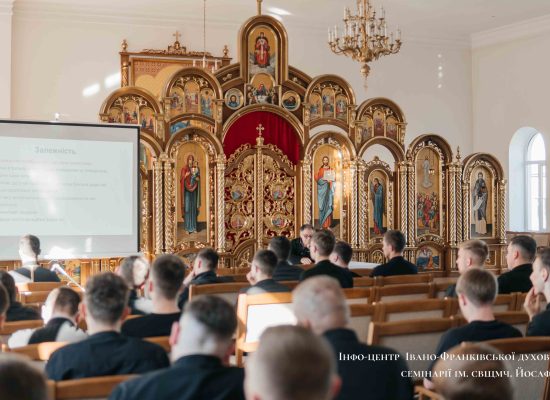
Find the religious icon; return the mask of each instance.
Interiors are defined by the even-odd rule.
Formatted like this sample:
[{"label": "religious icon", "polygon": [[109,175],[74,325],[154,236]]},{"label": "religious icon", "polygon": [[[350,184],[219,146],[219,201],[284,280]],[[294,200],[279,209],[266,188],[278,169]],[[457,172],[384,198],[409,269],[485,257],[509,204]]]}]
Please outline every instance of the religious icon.
[{"label": "religious icon", "polygon": [[319,212],[319,222],[322,228],[327,229],[331,227],[334,208],[334,194],[336,178],[335,170],[330,165],[330,161],[328,156],[324,156],[322,159],[322,165],[314,176],[317,183],[317,193]]},{"label": "religious icon", "polygon": [[125,102],[123,107],[124,123],[127,124],[138,124],[138,108],[139,108],[137,103],[133,101],[129,101]]},{"label": "religious icon", "polygon": [[388,117],[386,123],[386,136],[395,140],[397,140],[397,121],[392,117]]},{"label": "religious icon", "polygon": [[488,233],[487,224],[487,216],[488,194],[489,196],[488,187],[483,172],[479,170],[472,193],[472,203],[473,219],[474,233],[480,235],[485,235]]},{"label": "religious icon", "polygon": [[429,270],[439,269],[440,259],[439,253],[434,249],[428,246],[422,246],[418,251],[417,255],[416,264],[419,268],[419,269],[424,271]]},{"label": "religious icon", "polygon": [[200,172],[198,164],[192,154],[189,154],[187,158],[187,164],[182,167],[180,175],[180,184],[182,200],[182,205],[181,209],[184,222],[184,229],[189,233],[197,232],[197,220],[199,209],[201,204],[200,193]]},{"label": "religious icon", "polygon": [[170,134],[172,135],[181,130],[186,128],[190,126],[190,121],[178,121],[170,126]]},{"label": "religious icon", "polygon": [[183,91],[180,87],[175,87],[171,89],[169,98],[170,110],[170,116],[174,116],[180,114],[184,112],[184,103],[185,95]]},{"label": "religious icon", "polygon": [[347,97],[343,95],[338,95],[336,98],[336,118],[343,120],[347,120],[347,106],[348,104]]},{"label": "religious icon", "polygon": [[379,178],[375,177],[369,184],[373,206],[372,211],[374,223],[374,234],[379,235],[384,234],[386,230],[383,225],[383,217],[385,209],[384,188]]},{"label": "religious icon", "polygon": [[154,131],[154,123],[153,116],[154,112],[151,108],[147,107],[141,109],[140,114],[140,126],[142,130]]},{"label": "religious icon", "polygon": [[276,94],[274,86],[274,81],[270,75],[263,73],[255,75],[251,82],[251,86],[249,86],[249,99],[251,104],[273,104],[276,100]]},{"label": "religious icon", "polygon": [[321,96],[315,93],[310,96],[310,116],[311,120],[313,120],[321,117],[322,101]]},{"label": "religious icon", "polygon": [[277,184],[272,186],[272,199],[276,201],[284,199],[286,195],[284,186],[280,184]]},{"label": "religious icon", "polygon": [[323,106],[322,113],[323,117],[328,118],[334,117],[334,90],[333,90],[329,88],[328,89],[324,89],[322,93],[322,108]]},{"label": "religious icon", "polygon": [[190,81],[185,84],[184,89],[185,113],[199,113],[199,87],[196,82]]},{"label": "religious icon", "polygon": [[250,77],[258,73],[266,73],[273,77],[276,77],[277,55],[278,43],[275,35],[272,29],[268,26],[260,25],[251,31],[248,38],[248,55],[249,61],[248,65]]},{"label": "religious icon", "polygon": [[265,68],[270,65],[270,52],[269,54],[270,49],[269,44],[264,32],[260,32],[260,35],[256,38],[255,43],[255,55],[254,64],[259,66],[261,68]]},{"label": "religious icon", "polygon": [[230,224],[232,228],[236,230],[240,230],[244,228],[245,226],[247,221],[245,216],[241,214],[233,214],[230,219]]},{"label": "religious icon", "polygon": [[244,186],[243,185],[235,184],[231,189],[231,198],[235,201],[239,201],[243,199],[246,190]]},{"label": "religious icon", "polygon": [[441,203],[440,205],[439,160],[439,156],[435,151],[429,148],[424,148],[417,153],[416,160],[417,181],[416,196],[417,235],[430,234],[439,235],[441,231],[440,225],[441,221],[440,217]]},{"label": "religious icon", "polygon": [[287,91],[282,97],[282,106],[286,109],[290,111],[294,111],[298,109],[300,105],[300,98],[298,94],[296,92],[292,91]]},{"label": "religious icon", "polygon": [[241,107],[243,103],[243,95],[242,93],[239,89],[233,88],[226,92],[225,99],[225,103],[227,107],[233,110],[235,110]]},{"label": "religious icon", "polygon": [[374,135],[375,136],[384,136],[384,114],[381,110],[376,110],[373,114]]},{"label": "religious icon", "polygon": [[200,103],[201,113],[206,116],[208,117],[212,117],[213,113],[213,99],[214,95],[212,90],[210,89],[205,89],[200,92]]},{"label": "religious icon", "polygon": [[109,110],[108,123],[122,123],[122,113],[120,109],[115,107],[114,107]]}]

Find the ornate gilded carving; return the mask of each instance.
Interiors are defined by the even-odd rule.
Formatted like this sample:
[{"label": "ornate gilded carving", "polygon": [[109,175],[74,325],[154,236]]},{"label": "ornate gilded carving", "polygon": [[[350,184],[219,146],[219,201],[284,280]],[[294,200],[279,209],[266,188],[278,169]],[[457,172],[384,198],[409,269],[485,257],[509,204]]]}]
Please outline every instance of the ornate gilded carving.
[{"label": "ornate gilded carving", "polygon": [[155,240],[155,254],[160,254],[164,252],[164,225],[163,198],[162,194],[163,188],[163,166],[164,162],[167,158],[165,152],[158,159],[153,161],[153,169],[154,173],[153,178],[155,183],[154,186],[154,214],[156,230],[155,228],[156,235]]}]

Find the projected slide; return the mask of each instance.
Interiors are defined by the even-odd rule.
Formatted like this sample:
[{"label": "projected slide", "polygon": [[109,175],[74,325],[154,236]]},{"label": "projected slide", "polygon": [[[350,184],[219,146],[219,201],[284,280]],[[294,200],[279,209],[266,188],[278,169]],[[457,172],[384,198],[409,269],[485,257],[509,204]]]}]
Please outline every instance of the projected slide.
[{"label": "projected slide", "polygon": [[55,258],[88,257],[133,253],[137,251],[138,234],[137,185],[137,128],[130,127],[126,128],[88,125],[42,124],[10,123],[0,120],[0,259],[16,259],[18,238],[31,232],[42,240],[44,254]]}]

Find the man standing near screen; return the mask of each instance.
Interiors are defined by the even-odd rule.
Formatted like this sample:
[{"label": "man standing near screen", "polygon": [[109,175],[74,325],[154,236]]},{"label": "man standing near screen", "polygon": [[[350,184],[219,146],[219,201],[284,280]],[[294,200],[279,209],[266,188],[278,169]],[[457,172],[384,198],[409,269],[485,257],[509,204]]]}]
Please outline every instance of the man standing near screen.
[{"label": "man standing near screen", "polygon": [[21,237],[19,244],[19,253],[22,264],[22,267],[14,271],[13,275],[16,282],[28,281],[28,280],[36,282],[59,282],[60,280],[56,273],[42,267],[38,263],[38,257],[41,252],[39,238],[31,234]]}]

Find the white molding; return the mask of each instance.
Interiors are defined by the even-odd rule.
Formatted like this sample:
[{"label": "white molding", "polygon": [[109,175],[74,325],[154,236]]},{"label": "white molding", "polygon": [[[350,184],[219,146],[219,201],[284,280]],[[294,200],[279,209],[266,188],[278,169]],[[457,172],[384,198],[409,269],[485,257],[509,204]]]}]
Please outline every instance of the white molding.
[{"label": "white molding", "polygon": [[550,14],[527,20],[493,29],[476,33],[471,35],[471,45],[473,49],[483,47],[527,37],[538,35],[543,33],[550,32]]}]

